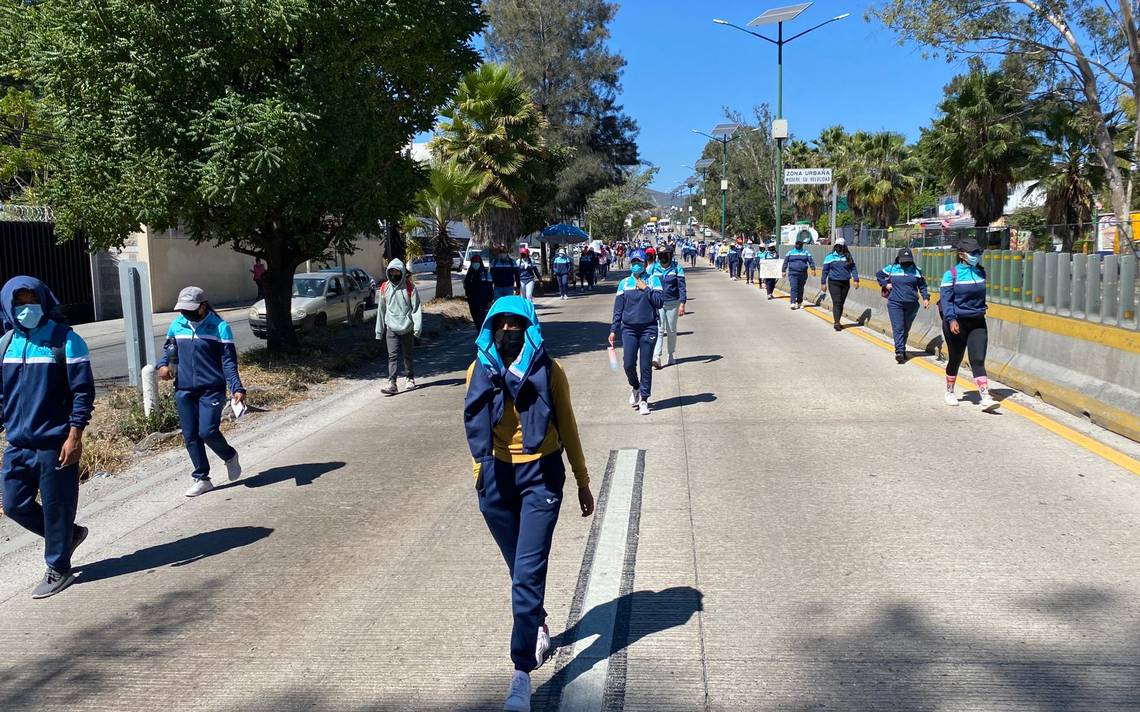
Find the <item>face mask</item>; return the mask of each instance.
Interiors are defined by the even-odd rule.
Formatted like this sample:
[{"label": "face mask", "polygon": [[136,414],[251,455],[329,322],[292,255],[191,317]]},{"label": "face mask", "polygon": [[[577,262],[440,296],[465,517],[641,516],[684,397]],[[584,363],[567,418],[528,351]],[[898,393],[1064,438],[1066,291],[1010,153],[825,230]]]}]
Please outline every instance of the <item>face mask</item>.
[{"label": "face mask", "polygon": [[637,262],[631,264],[631,271],[633,275],[640,275],[644,272],[645,268],[644,264]]},{"label": "face mask", "polygon": [[194,321],[195,322],[200,320],[200,316],[197,310],[189,311],[191,310],[183,310],[179,313],[185,318],[190,321]]},{"label": "face mask", "polygon": [[525,331],[521,330],[512,330],[502,329],[494,334],[494,341],[500,356],[506,364],[512,363],[516,360],[522,349],[525,342]]},{"label": "face mask", "polygon": [[397,283],[401,280],[402,274],[394,272],[388,272],[388,278],[390,282]]},{"label": "face mask", "polygon": [[967,254],[966,259],[967,263],[971,266],[976,266],[980,260],[981,254]]},{"label": "face mask", "polygon": [[43,315],[43,311],[41,305],[32,303],[23,305],[16,308],[15,314],[16,318],[20,325],[27,329],[33,329],[40,325]]},{"label": "face mask", "polygon": [[470,268],[473,270],[477,271],[481,270],[482,266],[482,262],[472,262]]}]

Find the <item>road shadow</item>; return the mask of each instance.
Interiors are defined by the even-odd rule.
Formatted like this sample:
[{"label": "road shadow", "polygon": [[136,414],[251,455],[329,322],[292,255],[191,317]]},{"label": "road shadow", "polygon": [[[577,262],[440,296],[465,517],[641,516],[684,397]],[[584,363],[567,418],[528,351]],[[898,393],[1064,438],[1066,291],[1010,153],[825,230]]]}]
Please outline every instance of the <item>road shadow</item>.
[{"label": "road shadow", "polygon": [[450,378],[448,379],[441,379],[418,383],[417,391],[418,390],[435,387],[449,387],[459,385],[465,385],[467,379],[463,378]]},{"label": "road shadow", "polygon": [[701,355],[684,357],[676,360],[674,365],[678,365],[688,363],[712,363],[723,359],[723,355],[714,354],[709,355]]},{"label": "road shadow", "polygon": [[174,541],[142,549],[130,554],[75,567],[77,573],[76,584],[84,584],[115,577],[167,566],[180,567],[235,549],[250,545],[267,537],[274,531],[270,528],[253,526],[244,526],[220,529],[197,534]]},{"label": "road shadow", "polygon": [[214,492],[239,486],[250,488],[263,487],[291,480],[295,481],[296,486],[306,486],[327,473],[344,467],[346,463],[341,460],[332,462],[295,464],[271,468],[251,477],[233,482],[229,482],[215,487]]},{"label": "road shadow", "polygon": [[677,396],[662,400],[653,402],[652,407],[654,411],[661,411],[681,407],[695,405],[699,403],[709,403],[717,401],[716,395],[709,393],[701,393],[701,394]]},{"label": "road shadow", "polygon": [[608,659],[648,636],[687,624],[696,613],[703,610],[703,593],[690,586],[677,586],[659,591],[644,590],[633,592],[597,606],[589,611],[572,626],[552,639],[552,650],[572,647],[576,642],[597,636],[589,646],[561,665],[552,678],[536,692],[535,701],[545,700],[547,704],[537,709],[551,708],[556,705],[565,686],[590,669],[599,661]]},{"label": "road shadow", "polygon": [[[843,619],[857,622],[834,631],[828,626],[812,625],[811,630],[828,632],[798,640],[794,654],[812,662],[799,668],[796,704],[780,708],[792,712],[840,709],[851,712],[945,709],[950,700],[954,709],[987,709],[1122,712],[1140,709],[1140,635],[1135,626],[1120,627],[1114,622],[1134,618],[1131,592],[1116,592],[1092,586],[1076,586],[1036,595],[1020,595],[1012,600],[986,594],[986,608],[998,607],[1006,623],[995,628],[979,620],[948,623],[944,607],[938,610],[904,599],[883,603],[863,611],[844,603]],[[828,613],[826,606],[809,614],[815,618]],[[1054,631],[1053,641],[1041,632]]]}]

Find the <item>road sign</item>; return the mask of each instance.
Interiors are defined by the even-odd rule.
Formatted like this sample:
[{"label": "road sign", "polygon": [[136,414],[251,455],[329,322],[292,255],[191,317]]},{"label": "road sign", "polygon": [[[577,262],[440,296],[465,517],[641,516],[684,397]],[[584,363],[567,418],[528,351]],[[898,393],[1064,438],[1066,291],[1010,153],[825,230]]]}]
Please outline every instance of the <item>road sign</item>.
[{"label": "road sign", "polygon": [[839,196],[837,200],[837,204],[836,208],[838,212],[844,212],[848,210],[848,201],[847,196]]},{"label": "road sign", "polygon": [[828,185],[832,183],[832,168],[798,168],[796,169],[785,169],[784,174],[784,183],[787,185],[820,185],[824,184]]}]

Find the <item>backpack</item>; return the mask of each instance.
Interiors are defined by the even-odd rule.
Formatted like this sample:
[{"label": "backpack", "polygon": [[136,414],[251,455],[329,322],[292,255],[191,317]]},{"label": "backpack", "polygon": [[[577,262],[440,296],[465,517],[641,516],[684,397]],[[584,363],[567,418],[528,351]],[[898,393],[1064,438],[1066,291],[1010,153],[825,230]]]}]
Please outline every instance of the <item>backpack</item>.
[{"label": "backpack", "polygon": [[[49,341],[55,365],[66,367],[66,353],[65,348],[66,340],[71,328],[66,325],[53,321],[53,328]],[[15,332],[15,328],[0,336],[0,359],[2,359],[13,339]]]},{"label": "backpack", "polygon": [[[414,287],[412,283],[409,279],[405,279],[405,286],[409,300],[411,299],[413,293]],[[385,296],[385,288],[391,283],[386,281],[381,284],[379,291],[381,296]]]}]

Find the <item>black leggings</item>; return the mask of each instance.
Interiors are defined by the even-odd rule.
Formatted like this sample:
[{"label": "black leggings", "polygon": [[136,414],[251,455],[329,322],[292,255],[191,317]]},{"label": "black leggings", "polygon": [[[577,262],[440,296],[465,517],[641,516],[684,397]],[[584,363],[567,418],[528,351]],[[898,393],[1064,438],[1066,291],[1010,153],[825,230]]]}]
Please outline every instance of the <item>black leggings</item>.
[{"label": "black leggings", "polygon": [[973,377],[987,377],[985,361],[988,344],[988,335],[985,316],[979,317],[961,317],[957,319],[959,326],[959,334],[955,335],[950,330],[947,322],[943,322],[943,333],[948,352],[948,359],[946,367],[946,375],[956,377],[964,355],[968,354]]},{"label": "black leggings", "polygon": [[849,292],[851,284],[850,280],[828,280],[828,288],[832,302],[834,324],[839,325],[843,314],[845,302]]}]

